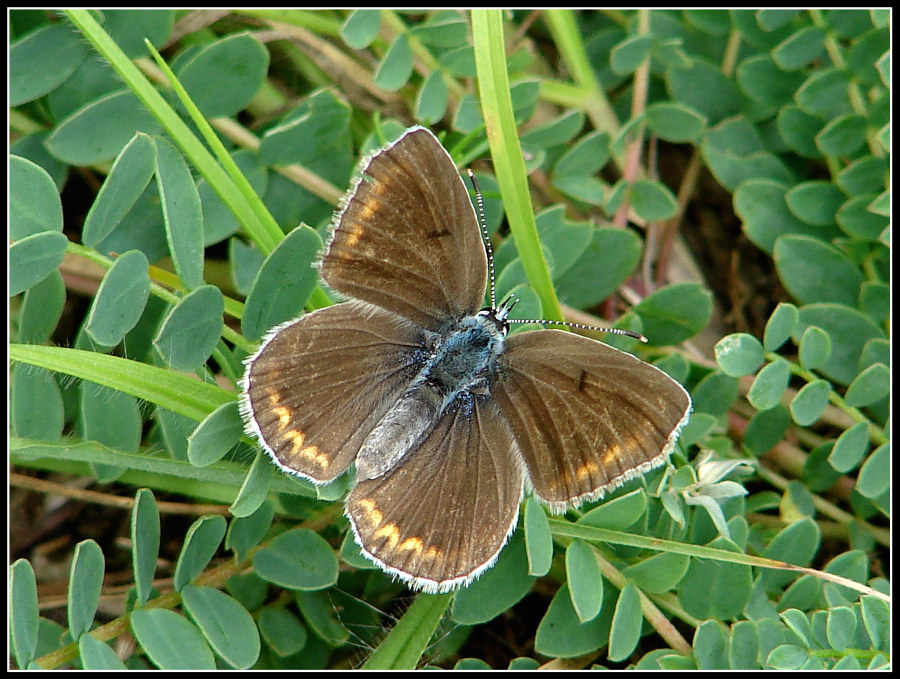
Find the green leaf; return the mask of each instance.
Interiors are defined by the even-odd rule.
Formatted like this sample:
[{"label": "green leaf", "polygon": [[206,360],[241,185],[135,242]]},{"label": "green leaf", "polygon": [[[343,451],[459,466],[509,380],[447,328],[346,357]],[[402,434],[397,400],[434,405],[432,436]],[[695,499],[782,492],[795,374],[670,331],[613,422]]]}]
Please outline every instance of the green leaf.
[{"label": "green leaf", "polygon": [[837,68],[832,67],[822,69],[812,75],[796,90],[795,99],[800,108],[810,114],[817,115],[829,120],[849,111],[851,107],[848,95],[848,89],[850,85],[849,74]]},{"label": "green leaf", "polygon": [[193,465],[201,467],[212,464],[220,460],[239,443],[243,432],[243,422],[239,413],[239,409],[237,399],[223,404],[207,416],[194,430],[188,438],[187,457]]},{"label": "green leaf", "polygon": [[639,591],[633,582],[628,582],[621,591],[617,602],[610,632],[609,645],[609,659],[614,662],[624,660],[630,656],[635,649],[640,638],[643,617],[641,608]]},{"label": "green leaf", "polygon": [[533,128],[522,134],[520,140],[523,147],[538,149],[545,149],[549,147],[567,144],[580,132],[584,125],[584,113],[572,110],[562,114],[549,122]]},{"label": "green leaf", "polygon": [[123,254],[115,260],[103,279],[93,301],[84,324],[84,330],[95,341],[106,346],[115,346],[136,326],[144,310],[150,292],[149,263],[145,255],[140,250],[132,250]]},{"label": "green leaf", "polygon": [[867,155],[852,162],[839,172],[835,180],[836,184],[846,195],[853,196],[863,194],[874,194],[885,188],[885,178],[887,174],[887,163],[885,158],[872,155]]},{"label": "green leaf", "polygon": [[159,137],[157,141],[157,185],[162,206],[169,251],[182,284],[190,290],[199,286],[203,283],[203,230],[202,213],[198,192],[190,171],[183,157],[169,142]]},{"label": "green leaf", "polygon": [[767,180],[753,180],[743,183],[735,192],[733,200],[735,209],[743,221],[743,230],[749,239],[767,253],[772,253],[775,243],[779,236],[794,235],[805,235],[822,239],[823,233],[821,229],[810,225],[800,220],[791,213],[786,203],[787,185]]},{"label": "green leaf", "polygon": [[408,38],[405,34],[401,34],[391,43],[375,74],[374,85],[390,92],[398,90],[408,82],[413,70],[413,57]]},{"label": "green leaf", "polygon": [[14,242],[9,249],[9,296],[18,295],[44,280],[54,272],[62,261],[69,241],[64,234],[52,231],[44,231],[23,238]]},{"label": "green leaf", "polygon": [[796,106],[789,105],[780,109],[777,118],[778,131],[787,146],[799,155],[806,158],[821,158],[821,153],[815,142],[815,136],[824,126],[826,122],[823,118],[802,110]]},{"label": "green leaf", "polygon": [[748,670],[761,668],[758,658],[759,652],[759,640],[756,622],[748,621],[739,621],[733,625],[729,648],[729,668]]},{"label": "green leaf", "polygon": [[111,647],[107,643],[98,640],[89,634],[82,634],[78,642],[80,660],[84,670],[127,670],[126,666]]},{"label": "green leaf", "polygon": [[581,175],[565,175],[553,178],[553,186],[572,199],[593,205],[602,206],[605,201],[605,188],[603,182],[595,176]]},{"label": "green leaf", "polygon": [[249,550],[259,544],[271,526],[274,515],[274,509],[271,502],[264,502],[255,512],[245,517],[235,517],[230,523],[226,538],[225,546],[235,552],[236,557],[240,560],[244,560]]},{"label": "green leaf", "polygon": [[831,648],[838,649],[843,649],[851,646],[856,635],[856,616],[852,609],[841,606],[831,609],[827,612],[826,631],[827,638]]},{"label": "green leaf", "polygon": [[423,22],[412,28],[411,34],[424,44],[439,48],[453,48],[467,42],[468,22],[457,12],[450,10],[436,11]]},{"label": "green leaf", "polygon": [[809,658],[809,651],[802,647],[792,644],[781,644],[771,651],[766,658],[767,665],[773,669],[792,670],[800,669]]},{"label": "green leaf", "polygon": [[772,51],[772,56],[779,67],[785,70],[801,69],[817,59],[823,53],[826,34],[823,28],[819,26],[806,26],[798,29]]},{"label": "green leaf", "polygon": [[259,632],[268,647],[280,657],[286,657],[299,652],[303,649],[307,641],[307,631],[297,617],[288,609],[275,605],[262,607],[258,617]]},{"label": "green leaf", "polygon": [[819,370],[830,379],[843,385],[849,385],[860,371],[859,361],[866,343],[871,340],[884,338],[884,330],[856,310],[840,304],[824,303],[822,304],[810,304],[800,309],[799,322],[794,334],[795,342],[799,339],[808,327],[812,325],[818,326],[827,333],[831,341],[831,353],[827,362]]},{"label": "green leaf", "polygon": [[848,156],[853,154],[866,143],[867,121],[864,116],[854,113],[840,116],[830,121],[816,136],[816,143],[824,156]]},{"label": "green leaf", "polygon": [[681,447],[685,448],[700,441],[718,427],[719,421],[716,416],[702,412],[693,412],[681,431],[678,440]]},{"label": "green leaf", "polygon": [[890,609],[889,604],[875,596],[867,595],[860,598],[860,609],[863,626],[872,642],[873,649],[886,650],[891,637],[890,626]]},{"label": "green leaf", "polygon": [[[351,634],[336,617],[332,594],[324,591],[315,591],[309,592],[297,591],[295,597],[299,610],[307,626],[319,637],[332,646],[339,646],[345,643]],[[408,614],[412,620],[418,617],[415,624],[423,622],[421,617],[423,604],[432,603],[443,600],[438,617],[443,614],[449,602],[449,595],[420,595],[398,624],[403,623]],[[400,642],[399,648],[386,640],[381,646],[388,645],[399,654],[409,650],[406,644],[410,634],[419,631],[414,624],[411,631],[405,624],[402,631],[408,633]],[[427,633],[426,643],[431,637],[433,630]],[[417,606],[415,604],[424,598],[428,599]],[[418,656],[412,660],[413,666],[417,662]],[[411,609],[416,607],[416,613],[410,614]],[[400,631],[395,636],[402,636]]]},{"label": "green leaf", "polygon": [[542,576],[547,574],[551,568],[553,553],[553,545],[552,536],[545,511],[538,501],[532,497],[525,499],[524,508],[524,531],[529,575]]},{"label": "green leaf", "polygon": [[70,570],[67,609],[70,635],[76,640],[91,629],[99,600],[103,582],[105,563],[102,551],[94,540],[86,540],[79,543],[76,547]]},{"label": "green leaf", "polygon": [[[795,521],[784,528],[772,539],[762,553],[763,557],[801,566],[808,566],[819,549],[821,541],[821,532],[816,523],[810,516]],[[781,587],[798,577],[797,572],[765,569],[760,572],[760,577],[765,587],[771,588]]]},{"label": "green leaf", "polygon": [[[238,232],[242,228],[238,217],[224,201],[219,197],[206,179],[201,179],[197,186],[202,208],[202,216],[204,228],[204,245],[208,247],[222,241]],[[247,150],[239,150],[230,155],[231,159],[246,179],[254,192],[260,196],[266,195],[269,184],[268,171],[262,163],[258,154]],[[251,246],[245,246],[248,250]]]},{"label": "green leaf", "polygon": [[646,120],[648,127],[654,134],[662,139],[675,143],[682,143],[691,142],[699,139],[706,127],[706,118],[699,112],[684,104],[661,101],[649,105],[646,112]]},{"label": "green leaf", "polygon": [[764,359],[762,344],[754,337],[747,333],[735,333],[720,339],[715,346],[715,355],[717,363],[725,374],[734,377],[739,377],[755,373],[762,364]]},{"label": "green leaf", "polygon": [[846,473],[857,467],[863,459],[868,449],[868,424],[864,422],[858,422],[842,433],[836,441],[828,458],[829,463],[837,472]]},{"label": "green leaf", "polygon": [[641,241],[632,231],[612,228],[601,228],[594,231],[592,239],[584,253],[560,276],[556,280],[560,302],[581,309],[588,308],[600,302],[614,292],[634,270],[640,258],[641,252]]},{"label": "green leaf", "polygon": [[609,159],[610,153],[610,141],[609,134],[605,132],[593,132],[584,136],[570,148],[566,150],[556,163],[553,170],[554,180],[564,177],[592,175],[601,169]]},{"label": "green leaf", "polygon": [[786,390],[790,376],[789,364],[784,360],[779,358],[773,361],[760,370],[748,392],[747,397],[752,406],[758,410],[766,410],[775,406],[779,403]]},{"label": "green leaf", "polygon": [[148,52],[145,40],[158,47],[166,43],[171,33],[175,18],[175,10],[148,10],[144,8],[127,10],[119,9],[103,11],[104,27],[109,34],[129,57],[134,58],[146,56]]},{"label": "green leaf", "polygon": [[675,587],[685,575],[689,566],[690,558],[685,555],[662,552],[622,569],[622,573],[629,581],[633,581],[641,590],[653,593],[660,593],[668,591]]},{"label": "green leaf", "polygon": [[[715,620],[727,619],[740,613],[750,598],[752,579],[751,567],[741,564],[715,561],[710,559],[693,559],[678,591],[678,599],[686,612],[700,619],[711,618]],[[740,549],[730,541],[723,538],[715,538],[708,546],[739,553]]]},{"label": "green leaf", "polygon": [[890,316],[890,287],[887,283],[879,281],[866,281],[861,285],[859,304],[859,309],[874,321],[882,323],[888,320]]},{"label": "green leaf", "polygon": [[710,124],[715,124],[723,119],[736,114],[740,111],[742,96],[734,81],[723,74],[717,66],[701,59],[695,59],[690,68],[678,69],[669,69],[666,73],[666,86],[674,100],[690,107],[706,117]]},{"label": "green leaf", "polygon": [[340,34],[346,43],[355,49],[365,49],[377,37],[381,22],[381,10],[375,9],[358,9],[350,12],[341,27]]},{"label": "green leaf", "polygon": [[265,548],[254,554],[253,563],[256,574],[263,579],[287,588],[307,591],[324,589],[334,584],[337,579],[338,563],[334,552],[328,543],[312,530],[300,528],[289,531],[278,536]]},{"label": "green leaf", "polygon": [[59,194],[53,180],[44,168],[27,159],[14,155],[9,156],[9,208],[8,219],[9,237],[16,241],[45,232],[62,232],[63,224],[62,206]]},{"label": "green leaf", "polygon": [[163,130],[158,122],[131,91],[122,90],[104,95],[80,108],[58,124],[46,141],[47,148],[54,156],[70,165],[80,166],[96,164],[113,159],[139,131],[151,136],[158,134]]},{"label": "green leaf", "polygon": [[248,33],[236,33],[203,45],[178,62],[176,74],[193,101],[206,118],[233,116],[246,108],[264,85],[269,63],[269,53],[260,41]]},{"label": "green leaf", "polygon": [[202,285],[189,293],[176,305],[170,309],[153,341],[154,346],[159,354],[173,369],[185,372],[189,372],[200,369],[207,361],[221,338],[224,308],[224,299],[220,290],[213,285]]},{"label": "green leaf", "polygon": [[828,382],[820,379],[809,383],[800,389],[790,404],[791,416],[797,424],[804,427],[812,424],[818,420],[827,404],[831,388]]},{"label": "green leaf", "polygon": [[182,602],[185,609],[200,629],[205,639],[217,654],[230,666],[236,669],[249,669],[256,663],[260,652],[260,639],[256,624],[248,611],[235,599],[216,589],[209,587],[201,587],[188,584],[181,590]]},{"label": "green leaf", "polygon": [[712,309],[711,293],[701,285],[693,283],[670,285],[657,290],[633,307],[633,312],[639,315],[643,323],[643,333],[651,344],[663,346],[677,344],[700,332],[708,323]]},{"label": "green leaf", "polygon": [[34,571],[30,563],[24,559],[18,559],[9,568],[9,609],[10,639],[18,668],[27,668],[35,656],[38,641],[39,623],[39,614],[36,583]]},{"label": "green leaf", "polygon": [[119,154],[90,209],[86,218],[82,234],[82,242],[88,247],[94,248],[112,233],[133,207],[148,185],[156,169],[156,146],[152,139],[144,134],[138,132],[126,145]]},{"label": "green leaf", "polygon": [[649,58],[654,46],[654,38],[649,35],[630,35],[613,48],[610,54],[610,66],[613,72],[618,75],[624,75],[634,72],[643,62]]},{"label": "green leaf", "polygon": [[577,539],[570,543],[566,550],[566,569],[568,586],[573,608],[581,622],[586,622],[595,618],[599,613],[603,598],[603,580],[600,568],[592,546],[583,540]]},{"label": "green leaf", "polygon": [[698,670],[720,670],[729,669],[727,653],[728,645],[728,636],[722,624],[715,620],[707,620],[698,626],[694,636],[693,653],[696,658]]},{"label": "green leaf", "polygon": [[77,69],[88,54],[87,48],[80,35],[67,23],[54,23],[35,30],[18,39],[10,45],[8,54],[9,64],[8,83],[9,106],[17,106],[36,99],[52,91],[62,84]]},{"label": "green leaf", "polygon": [[160,539],[160,524],[158,508],[152,492],[146,489],[139,489],[136,495],[131,517],[132,559],[136,596],[138,604],[146,603],[152,591],[153,581],[159,549]]},{"label": "green leaf", "polygon": [[168,609],[153,608],[136,610],[131,613],[130,620],[131,628],[135,638],[152,662],[162,670],[215,670],[215,663],[213,654],[197,627],[182,616]]},{"label": "green leaf", "polygon": [[446,112],[449,101],[449,91],[441,71],[436,69],[430,73],[421,86],[416,97],[415,118],[426,125],[430,125],[442,119]]},{"label": "green leaf", "polygon": [[872,240],[878,239],[887,226],[889,221],[886,216],[876,213],[870,209],[870,205],[876,199],[874,195],[868,194],[851,198],[844,203],[837,212],[836,220],[841,230],[849,236],[863,239]]},{"label": "green leaf", "polygon": [[207,516],[198,518],[191,526],[186,535],[183,547],[176,563],[173,586],[176,591],[180,591],[203,572],[216,552],[226,532],[226,522],[223,516]]},{"label": "green leaf", "polygon": [[677,199],[668,187],[659,182],[643,180],[637,180],[630,187],[630,202],[637,215],[649,222],[662,221],[674,217],[679,211]]},{"label": "green leaf", "polygon": [[475,581],[457,593],[452,606],[452,619],[461,624],[478,624],[489,621],[510,608],[528,594],[536,578],[528,573],[528,563],[524,536],[521,531],[516,531],[501,552],[496,564],[485,572]]},{"label": "green leaf", "polygon": [[797,307],[790,303],[780,302],[769,318],[764,333],[763,346],[766,351],[774,351],[781,347],[791,336],[797,325],[799,314]]},{"label": "green leaf", "polygon": [[795,216],[807,223],[817,226],[830,226],[836,223],[835,214],[846,198],[843,192],[836,186],[830,182],[816,180],[799,183],[788,191],[785,198],[788,207]]},{"label": "green leaf", "polygon": [[636,523],[647,510],[647,499],[646,492],[642,489],[637,489],[633,491],[609,500],[598,506],[588,511],[578,519],[577,523],[585,525],[624,531]]},{"label": "green leaf", "polygon": [[[783,439],[791,420],[790,413],[786,406],[779,403],[768,409],[755,413],[748,424],[744,433],[744,446],[753,454],[759,457],[768,452]],[[751,404],[758,408],[752,400]]]},{"label": "green leaf", "polygon": [[844,399],[847,404],[854,407],[864,407],[880,401],[890,393],[890,369],[882,363],[874,363],[862,371],[851,383],[845,395]]},{"label": "green leaf", "polygon": [[[259,451],[246,474],[237,496],[229,507],[229,511],[236,517],[246,517],[257,511],[261,505],[265,502],[276,472],[276,468],[267,455]],[[302,484],[292,481],[297,484],[296,488],[302,488]]]},{"label": "green leaf", "polygon": [[242,319],[242,332],[250,339],[260,339],[267,329],[299,315],[317,283],[317,273],[313,266],[322,247],[322,240],[317,232],[302,224],[286,236],[266,259],[258,273],[246,302]]},{"label": "green leaf", "polygon": [[[576,657],[596,650],[607,644],[612,620],[612,615],[598,615],[589,622],[581,623],[573,606],[567,583],[563,584],[556,593],[539,625],[535,639],[535,651],[543,655],[568,658]],[[612,587],[605,587],[601,611],[605,610],[612,611],[619,591]]]},{"label": "green leaf", "polygon": [[831,352],[831,342],[829,336],[822,329],[815,326],[811,326],[806,328],[799,343],[799,359],[801,366],[808,370],[816,370],[825,364]]},{"label": "green leaf", "polygon": [[799,72],[782,70],[771,56],[767,54],[759,54],[743,60],[738,66],[736,73],[737,82],[743,92],[756,101],[765,105],[777,107],[793,102],[794,95],[805,80],[805,73]]},{"label": "green leaf", "polygon": [[135,397],[97,384],[85,382],[81,386],[80,416],[83,435],[85,439],[99,442],[112,448],[135,453],[140,446],[142,429],[142,420],[138,403]]},{"label": "green leaf", "polygon": [[10,424],[16,437],[47,441],[59,441],[65,424],[65,415],[62,394],[54,376],[44,369],[18,363],[13,365],[10,377]]},{"label": "green leaf", "polygon": [[738,396],[739,390],[739,382],[737,378],[731,377],[719,372],[711,372],[698,383],[692,391],[694,412],[708,413],[718,417],[724,416]]}]

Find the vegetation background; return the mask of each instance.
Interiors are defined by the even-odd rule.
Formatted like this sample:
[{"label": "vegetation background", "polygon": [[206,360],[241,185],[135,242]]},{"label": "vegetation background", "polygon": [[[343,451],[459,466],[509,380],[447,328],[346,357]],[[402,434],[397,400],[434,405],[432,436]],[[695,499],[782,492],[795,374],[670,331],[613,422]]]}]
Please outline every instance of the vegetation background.
[{"label": "vegetation background", "polygon": [[[13,11],[9,12],[10,433],[10,655],[21,668],[398,668],[403,667],[880,668],[889,664],[890,16],[889,10],[411,11]],[[284,477],[242,436],[234,389],[243,358],[271,325],[332,301],[309,266],[359,157],[415,122],[438,132],[460,166],[474,168],[485,196],[501,294],[516,292],[522,314],[619,325],[645,333],[649,347],[622,344],[687,384],[695,411],[669,467],[559,519],[526,500],[519,529],[493,569],[458,595],[412,595],[359,556],[341,513],[347,479],[320,489]]]}]

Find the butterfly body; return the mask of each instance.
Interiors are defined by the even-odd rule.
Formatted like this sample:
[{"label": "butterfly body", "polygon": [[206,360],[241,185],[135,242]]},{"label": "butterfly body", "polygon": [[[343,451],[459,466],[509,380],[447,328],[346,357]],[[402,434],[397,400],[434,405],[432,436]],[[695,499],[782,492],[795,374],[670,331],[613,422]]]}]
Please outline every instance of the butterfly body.
[{"label": "butterfly body", "polygon": [[394,468],[405,455],[416,447],[418,441],[429,432],[451,403],[458,400],[465,410],[472,398],[488,396],[488,375],[496,366],[496,360],[502,352],[508,326],[493,314],[479,313],[465,318],[455,324],[443,335],[424,332],[433,348],[423,359],[423,367],[408,388],[379,422],[365,440],[356,459],[357,479],[370,479],[379,477]]},{"label": "butterfly body", "polygon": [[350,300],[274,328],[246,364],[240,405],[249,431],[283,470],[323,484],[356,464],[356,484],[347,498],[345,512],[363,555],[418,590],[447,591],[468,583],[493,564],[515,526],[524,486],[557,513],[600,496],[665,461],[690,411],[691,400],[684,388],[660,370],[606,344],[558,330],[538,330],[507,336],[509,306],[480,310],[488,282],[488,261],[474,208],[451,157],[428,129],[411,127],[399,139],[362,160],[360,176],[343,200],[320,264],[323,280]]}]

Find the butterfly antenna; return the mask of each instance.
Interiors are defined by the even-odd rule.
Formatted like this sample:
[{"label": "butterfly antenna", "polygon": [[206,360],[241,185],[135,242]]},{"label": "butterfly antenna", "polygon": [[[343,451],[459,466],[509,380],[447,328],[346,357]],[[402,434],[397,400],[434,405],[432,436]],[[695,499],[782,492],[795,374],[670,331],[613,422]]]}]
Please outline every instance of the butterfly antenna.
[{"label": "butterfly antenna", "polygon": [[486,253],[488,262],[490,285],[490,307],[494,310],[496,307],[495,273],[494,269],[493,250],[490,238],[488,233],[484,211],[483,200],[481,191],[473,171],[469,168],[467,171],[474,190],[479,220],[479,224]]},{"label": "butterfly antenna", "polygon": [[640,333],[626,329],[596,326],[572,322],[543,319],[507,319],[507,323],[528,324],[544,324],[557,325],[575,329],[587,330],[620,335],[631,337],[637,339],[643,343],[647,343],[648,339]]},{"label": "butterfly antenna", "polygon": [[[481,191],[473,171],[468,168],[467,173],[473,186],[482,237],[488,261],[490,284],[491,309],[497,309],[496,302],[495,276],[492,244],[488,234]],[[507,316],[506,321],[510,323],[527,324],[547,324],[563,326],[575,329],[588,330],[615,334],[632,337],[644,343],[648,341],[646,337],[634,331],[616,328],[595,326],[571,322],[540,319],[510,319]],[[515,298],[509,298],[502,304],[504,316],[508,315],[519,300]]]}]

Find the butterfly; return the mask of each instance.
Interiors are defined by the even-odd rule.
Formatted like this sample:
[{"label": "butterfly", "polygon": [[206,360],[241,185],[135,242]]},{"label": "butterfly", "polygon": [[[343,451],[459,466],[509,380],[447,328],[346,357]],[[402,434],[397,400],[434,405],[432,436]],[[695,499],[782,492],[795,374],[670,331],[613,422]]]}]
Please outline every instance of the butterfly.
[{"label": "butterfly", "polygon": [[511,302],[484,306],[490,260],[476,211],[451,156],[428,129],[413,126],[393,142],[362,159],[358,177],[342,201],[319,265],[323,280],[348,300],[282,324],[267,333],[258,351],[247,359],[240,404],[246,427],[281,469],[319,484],[331,481],[355,464],[356,481],[346,500],[345,512],[361,552],[383,570],[426,592],[444,592],[468,584],[494,563],[515,526],[525,487],[556,513],[597,498],[665,461],[690,413],[691,399],[684,388],[660,369],[598,341],[555,328],[509,334]]}]

